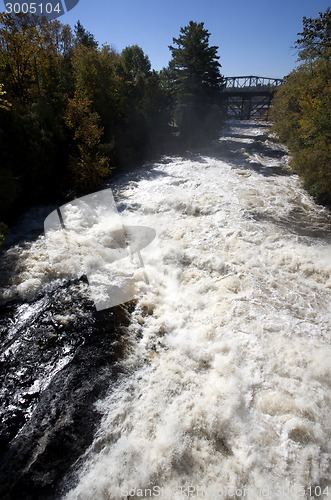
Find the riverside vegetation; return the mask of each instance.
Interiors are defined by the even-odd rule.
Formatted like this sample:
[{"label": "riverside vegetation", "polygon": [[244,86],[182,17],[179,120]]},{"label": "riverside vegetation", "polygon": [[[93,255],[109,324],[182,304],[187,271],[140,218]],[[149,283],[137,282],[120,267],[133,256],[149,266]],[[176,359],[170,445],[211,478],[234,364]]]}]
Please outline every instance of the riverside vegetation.
[{"label": "riverside vegetation", "polygon": [[[23,207],[36,203],[69,198],[98,189],[111,173],[133,163],[142,162],[149,157],[202,143],[216,137],[224,118],[222,114],[222,94],[223,80],[216,46],[209,46],[210,34],[202,23],[190,22],[169,47],[172,56],[168,66],[159,72],[152,70],[148,57],[138,45],[128,46],[120,53],[108,45],[100,47],[94,36],[78,22],[73,30],[67,25],[35,16],[0,14],[0,222],[0,245],[4,238],[6,226]],[[274,131],[290,149],[293,167],[303,178],[307,189],[322,203],[331,204],[331,117],[330,8],[317,19],[303,19],[303,31],[295,45],[299,48],[300,66],[288,76],[285,83],[275,96],[273,116]]]},{"label": "riverside vegetation", "polygon": [[286,78],[285,83],[277,92],[273,103],[272,119],[274,123],[274,130],[282,142],[288,145],[292,159],[291,166],[303,179],[306,189],[315,197],[318,202],[331,206],[331,12],[329,7],[324,13],[320,13],[318,18],[303,18],[303,30],[294,46],[299,50],[299,66]]},{"label": "riverside vegetation", "polygon": [[[194,142],[208,140],[216,134],[221,124],[220,92],[223,81],[217,54],[218,47],[209,47],[209,33],[202,23],[191,22],[182,30],[178,39],[173,38],[172,57],[169,67],[159,72],[153,71],[148,57],[138,45],[128,46],[120,53],[108,45],[100,47],[94,36],[78,22],[73,32],[69,26],[32,15],[12,15],[0,14],[0,21],[0,221],[10,223],[10,216],[29,204],[76,196],[97,189],[114,170],[144,160],[152,155],[173,151],[180,145],[187,147]],[[3,222],[0,231],[3,236],[5,227]]]}]

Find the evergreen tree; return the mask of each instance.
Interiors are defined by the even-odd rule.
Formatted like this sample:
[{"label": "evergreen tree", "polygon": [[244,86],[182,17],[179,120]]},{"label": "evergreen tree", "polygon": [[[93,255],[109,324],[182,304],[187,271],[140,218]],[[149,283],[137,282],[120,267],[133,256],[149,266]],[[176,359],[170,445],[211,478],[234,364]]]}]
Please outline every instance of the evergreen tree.
[{"label": "evergreen tree", "polygon": [[176,97],[175,118],[179,128],[181,136],[187,139],[197,140],[199,136],[209,136],[216,131],[219,126],[219,117],[220,91],[223,81],[220,71],[219,55],[217,55],[218,47],[209,45],[210,33],[204,27],[204,23],[189,22],[188,26],[180,29],[180,36],[173,39],[173,46],[168,46],[172,54],[172,59],[169,64],[169,69],[173,76],[174,93]]},{"label": "evergreen tree", "polygon": [[84,28],[80,21],[78,21],[74,27],[75,35],[76,41],[75,39],[76,44],[80,44],[88,48],[92,48],[97,49],[98,47],[98,43],[95,39],[94,35],[92,34]]}]

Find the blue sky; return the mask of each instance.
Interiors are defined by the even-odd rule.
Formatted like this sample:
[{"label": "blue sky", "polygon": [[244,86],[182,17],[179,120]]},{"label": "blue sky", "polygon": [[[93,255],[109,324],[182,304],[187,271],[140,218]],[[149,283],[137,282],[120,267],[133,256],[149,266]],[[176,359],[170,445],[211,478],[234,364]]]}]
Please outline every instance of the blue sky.
[{"label": "blue sky", "polygon": [[70,12],[63,16],[60,20],[73,26],[79,19],[85,28],[92,33],[101,44],[108,43],[120,51],[128,45],[138,44],[150,58],[153,68],[158,70],[167,65],[171,55],[168,47],[172,42],[172,38],[178,36],[180,27],[187,25],[190,20],[204,23],[211,34],[210,43],[219,46],[220,61],[222,65],[222,73],[226,76],[251,75],[281,77],[287,74],[295,67],[296,53],[291,47],[296,39],[296,35],[302,29],[302,17],[317,17],[319,12],[324,11],[330,6],[330,0],[173,0],[162,1],[140,0],[80,0],[79,4]]}]

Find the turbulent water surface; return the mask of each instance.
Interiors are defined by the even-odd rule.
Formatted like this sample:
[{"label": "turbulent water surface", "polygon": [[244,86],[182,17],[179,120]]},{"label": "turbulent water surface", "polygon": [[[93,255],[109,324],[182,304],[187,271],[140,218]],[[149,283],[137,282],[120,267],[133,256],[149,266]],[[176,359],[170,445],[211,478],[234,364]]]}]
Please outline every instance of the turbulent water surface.
[{"label": "turbulent water surface", "polygon": [[[180,157],[167,157],[134,173],[128,174],[112,185],[120,214],[125,225],[154,227],[158,237],[142,252],[149,283],[141,282],[127,335],[130,341],[121,364],[121,375],[97,403],[97,410],[102,417],[90,447],[76,466],[76,479],[68,481],[61,498],[88,500],[157,497],[168,499],[197,498],[292,498],[331,497],[330,466],[330,429],[331,219],[327,210],[315,204],[302,188],[299,179],[288,170],[286,150],[268,137],[266,124],[232,123],[219,140],[201,152]],[[20,263],[15,281],[4,292],[8,300],[15,294],[30,299],[62,273],[48,265],[44,241],[41,237],[23,249],[10,251]],[[71,321],[61,313],[58,322]]]}]

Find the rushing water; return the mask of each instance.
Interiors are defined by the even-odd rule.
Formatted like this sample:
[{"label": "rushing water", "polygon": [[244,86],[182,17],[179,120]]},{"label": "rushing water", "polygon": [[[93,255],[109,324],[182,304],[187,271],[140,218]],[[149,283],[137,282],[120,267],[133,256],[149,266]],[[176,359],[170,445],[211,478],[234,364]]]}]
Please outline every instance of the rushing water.
[{"label": "rushing water", "polygon": [[[77,479],[63,496],[68,500],[91,500],[159,497],[167,500],[187,498],[248,498],[293,499],[331,496],[330,454],[331,448],[330,429],[331,221],[328,211],[315,204],[302,188],[299,179],[288,170],[286,149],[269,139],[265,124],[232,123],[220,140],[199,154],[165,158],[119,180],[113,188],[123,222],[135,226],[148,226],[156,230],[158,238],[142,252],[149,283],[142,282],[129,328],[130,346],[121,364],[124,373],[96,405],[103,417],[92,444],[80,461]],[[22,249],[10,250],[21,264],[12,287],[4,291],[7,298],[16,293],[28,298],[60,275],[60,270],[52,270],[45,255],[45,244],[42,237]]]}]

